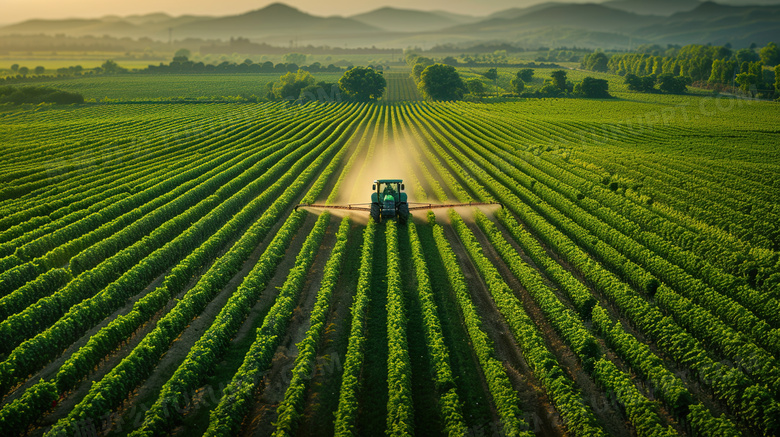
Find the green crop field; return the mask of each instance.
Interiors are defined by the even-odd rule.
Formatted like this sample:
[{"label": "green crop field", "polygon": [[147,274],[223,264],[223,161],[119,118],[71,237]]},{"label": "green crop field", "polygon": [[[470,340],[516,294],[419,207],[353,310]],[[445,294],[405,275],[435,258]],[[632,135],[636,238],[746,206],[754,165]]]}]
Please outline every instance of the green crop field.
[{"label": "green crop field", "polygon": [[[0,115],[0,430],[6,436],[159,435],[398,435],[751,436],[780,434],[780,137],[777,103],[698,95],[675,96],[627,92],[613,77],[615,99],[528,99],[502,103],[424,102],[406,73],[389,73],[386,100],[375,103],[134,103],[129,100],[255,94],[267,79],[255,76],[117,76],[57,82],[58,87],[125,102],[75,105],[3,106]],[[414,211],[409,222],[370,221],[368,213],[294,206],[311,203],[337,205],[369,202],[372,180],[402,178],[411,203],[498,202],[502,205]]]},{"label": "green crop field", "polygon": [[[109,76],[99,76],[56,80],[43,82],[44,85],[67,91],[82,93],[86,99],[108,99],[124,101],[132,101],[167,100],[184,96],[191,99],[208,98],[265,96],[268,84],[279,79],[280,73],[255,73],[253,74],[187,74],[153,75],[132,74]],[[336,82],[341,77],[341,73],[316,73],[317,81]]]}]

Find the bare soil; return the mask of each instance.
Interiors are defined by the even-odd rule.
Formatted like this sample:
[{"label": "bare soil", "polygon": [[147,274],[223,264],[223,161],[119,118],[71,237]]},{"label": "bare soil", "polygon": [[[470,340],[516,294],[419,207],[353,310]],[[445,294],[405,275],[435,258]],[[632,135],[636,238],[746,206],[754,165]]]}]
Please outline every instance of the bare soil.
[{"label": "bare soil", "polygon": [[497,358],[502,361],[513,387],[518,394],[519,406],[524,413],[535,420],[526,420],[538,432],[546,436],[561,436],[565,434],[560,418],[539,382],[533,375],[524,358],[520,349],[503,317],[493,301],[489,291],[480,277],[478,271],[467,254],[466,250],[449,224],[444,227],[447,238],[455,252],[469,287],[473,301],[483,322],[482,327],[492,341]]},{"label": "bare soil", "polygon": [[334,413],[337,409],[342,367],[345,360],[351,323],[351,309],[357,284],[361,250],[363,228],[352,224],[348,241],[342,273],[331,297],[330,311],[319,344],[314,375],[307,388],[305,406],[297,431],[298,436],[310,436],[329,435],[333,433]]}]

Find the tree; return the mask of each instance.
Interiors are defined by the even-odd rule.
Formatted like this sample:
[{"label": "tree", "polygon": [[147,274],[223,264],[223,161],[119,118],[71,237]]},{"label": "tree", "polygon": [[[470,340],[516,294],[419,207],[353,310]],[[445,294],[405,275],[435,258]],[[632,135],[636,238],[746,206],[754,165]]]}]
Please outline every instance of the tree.
[{"label": "tree", "polygon": [[594,52],[583,59],[581,63],[582,67],[591,71],[604,72],[608,71],[608,59],[606,55],[602,52]]},{"label": "tree", "polygon": [[308,58],[305,54],[297,53],[289,53],[284,55],[282,59],[286,63],[291,64],[289,63],[300,65],[304,64]]},{"label": "tree", "polygon": [[514,92],[517,94],[519,94],[523,92],[525,87],[525,83],[523,79],[520,77],[520,73],[518,73],[515,77],[511,79],[510,83]]},{"label": "tree", "polygon": [[448,56],[443,59],[442,63],[447,64],[445,65],[457,66],[459,63],[457,59],[451,56]]},{"label": "tree", "polygon": [[523,82],[527,83],[531,81],[533,77],[534,73],[534,70],[529,68],[525,68],[527,69],[522,69],[517,72],[517,77],[519,77]]},{"label": "tree", "polygon": [[735,79],[736,84],[740,86],[743,91],[750,91],[751,87],[755,87],[759,82],[759,78],[756,74],[748,73],[739,73]]},{"label": "tree", "polygon": [[484,82],[478,78],[473,78],[466,81],[466,86],[469,93],[475,95],[480,96],[485,94],[486,88]]},{"label": "tree", "polygon": [[780,64],[780,52],[776,43],[770,41],[765,47],[761,49],[759,54],[761,61],[764,65],[773,66]]},{"label": "tree", "polygon": [[34,73],[37,75],[41,75],[45,73],[45,68],[42,66],[36,66],[34,70]]},{"label": "tree", "polygon": [[414,65],[412,69],[412,72],[415,79],[419,80],[423,71],[427,66],[423,64],[419,63]]},{"label": "tree", "polygon": [[740,66],[742,63],[749,62],[747,63],[759,61],[760,59],[759,55],[755,53],[752,49],[743,48],[739,50],[734,54]]},{"label": "tree", "polygon": [[409,59],[414,59],[414,63],[412,69],[413,74],[415,79],[419,80],[423,70],[429,66],[434,64],[433,60],[429,58],[416,55],[412,58]]},{"label": "tree", "polygon": [[775,81],[774,85],[776,90],[776,92],[780,94],[780,64],[775,67],[774,71],[775,75]]},{"label": "tree", "polygon": [[496,80],[498,77],[497,69],[495,68],[491,68],[481,75],[490,80]]},{"label": "tree", "polygon": [[585,77],[580,85],[581,92],[585,97],[592,98],[610,98],[611,96],[608,92],[608,81],[604,79],[598,79],[591,77]]},{"label": "tree", "polygon": [[670,73],[666,73],[661,75],[657,78],[659,85],[659,90],[669,93],[678,94],[686,92],[688,82],[686,78],[680,76],[676,76]]},{"label": "tree", "polygon": [[345,72],[338,82],[340,90],[349,98],[359,101],[364,101],[377,100],[383,95],[386,85],[386,81],[382,73],[367,67],[355,67]]},{"label": "tree", "polygon": [[20,68],[19,64],[14,64],[11,66],[11,70],[16,73],[19,69]]},{"label": "tree", "polygon": [[18,69],[18,73],[22,75],[22,76],[26,76],[29,72],[29,68],[24,66],[23,66]]},{"label": "tree", "polygon": [[454,67],[442,64],[435,64],[425,68],[421,73],[420,80],[418,87],[421,93],[426,97],[433,100],[454,100],[462,98],[466,88],[462,80]]},{"label": "tree", "polygon": [[289,72],[281,76],[279,80],[272,85],[272,93],[274,97],[278,99],[293,100],[297,99],[304,88],[315,83],[314,77],[308,72],[299,69],[296,73]]},{"label": "tree", "polygon": [[542,96],[555,97],[560,96],[564,92],[550,81],[545,81],[545,83],[538,92],[538,95]]},{"label": "tree", "polygon": [[566,79],[567,73],[562,70],[554,70],[551,74],[553,85],[563,91],[567,90],[566,89]]},{"label": "tree", "polygon": [[186,61],[191,55],[191,51],[189,49],[183,48],[178,50],[175,53],[174,58],[185,58]]},{"label": "tree", "polygon": [[625,82],[628,86],[629,90],[643,92],[652,92],[656,81],[656,77],[651,75],[644,76],[640,77],[632,73],[630,73],[625,76]]},{"label": "tree", "polygon": [[111,74],[121,73],[127,71],[123,68],[117,65],[117,63],[112,60],[108,60],[103,63],[101,67],[104,73]]}]

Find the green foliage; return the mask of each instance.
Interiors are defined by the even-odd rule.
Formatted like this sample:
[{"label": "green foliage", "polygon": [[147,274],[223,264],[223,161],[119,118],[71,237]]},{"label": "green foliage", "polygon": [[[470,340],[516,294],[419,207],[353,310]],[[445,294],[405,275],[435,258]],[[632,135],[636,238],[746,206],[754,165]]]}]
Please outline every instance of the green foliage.
[{"label": "green foliage", "polygon": [[[389,393],[388,417],[377,418],[378,432],[421,433],[417,425],[430,419],[451,436],[473,431],[474,412],[457,409],[472,382],[484,390],[499,433],[530,435],[522,414],[534,408],[513,390],[511,369],[499,360],[462,268],[477,269],[470,281],[484,281],[501,319],[560,421],[556,430],[573,435],[599,434],[571,376],[596,380],[594,399],[608,400],[604,414],[624,417],[631,434],[667,435],[669,421],[689,435],[740,435],[735,423],[752,435],[777,435],[780,431],[778,261],[772,141],[766,139],[775,122],[772,103],[717,97],[633,94],[630,99],[609,102],[574,100],[486,104],[450,103],[361,105],[215,104],[186,105],[130,104],[64,108],[7,106],[0,123],[6,132],[0,199],[4,205],[0,220],[0,392],[14,390],[0,411],[3,434],[18,435],[42,424],[59,394],[75,405],[47,435],[70,434],[116,410],[153,373],[174,340],[181,337],[193,351],[164,385],[138,435],[166,434],[181,420],[180,399],[191,397],[225,358],[233,337],[260,297],[272,308],[241,368],[214,412],[208,434],[234,435],[257,394],[258,379],[281,338],[296,334],[284,326],[293,308],[307,308],[298,286],[313,278],[304,271],[319,246],[307,239],[293,270],[272,272],[288,250],[310,215],[290,210],[313,182],[315,187],[302,201],[313,201],[341,173],[329,199],[345,192],[339,181],[354,171],[338,163],[348,154],[368,162],[381,137],[401,139],[438,202],[500,199],[495,218],[475,211],[474,224],[454,217],[446,228],[432,224],[429,256],[452,287],[433,291],[413,221],[408,223],[410,268],[388,281],[388,337],[370,339],[392,345],[390,386],[364,387],[367,295],[373,252],[346,269],[361,270],[353,296],[343,295],[350,309],[337,331],[349,336],[344,373],[332,375],[341,384],[336,434],[357,434],[355,420],[366,396]],[[339,280],[329,259],[304,341],[298,344],[295,366],[274,426],[279,435],[295,433],[319,341],[329,314],[326,289]],[[409,350],[404,343],[405,311],[419,307],[416,337],[432,390],[425,411],[409,395]],[[447,345],[458,341],[477,374],[464,375],[459,359],[449,369]],[[464,338],[443,339],[438,319],[445,315],[465,331]],[[394,222],[385,248],[390,270],[400,269]],[[64,353],[55,376],[29,378]],[[560,352],[582,362],[587,375],[559,362]],[[266,280],[273,275],[286,281],[278,298]],[[745,63],[745,75],[767,72],[755,61]],[[468,258],[456,257],[449,245],[455,237]],[[700,396],[727,414],[715,417],[701,402]],[[364,248],[373,242],[375,223],[366,225]],[[204,309],[216,305],[220,315],[203,319]],[[194,402],[187,410],[190,420],[203,410]],[[339,246],[348,226],[343,222],[334,241]],[[366,153],[354,132],[373,143]],[[238,287],[225,288],[233,278],[247,279]],[[86,379],[82,396],[71,391]],[[712,112],[698,117],[683,108]],[[122,350],[110,366],[103,360]],[[267,251],[246,263],[259,247]],[[144,335],[127,342],[142,326]],[[551,352],[550,338],[562,340]],[[225,290],[227,302],[213,300]],[[320,217],[313,234],[325,228]]]},{"label": "green foliage", "polygon": [[584,57],[581,62],[581,67],[588,70],[599,72],[606,72],[608,69],[608,59],[606,55],[602,52],[594,52]]},{"label": "green foliage", "polygon": [[371,68],[363,67],[354,67],[343,74],[338,82],[340,90],[350,99],[363,102],[377,100],[384,94],[387,83],[382,73]]},{"label": "green foliage", "polygon": [[183,48],[176,51],[174,57],[177,58],[183,58],[187,59],[191,56],[191,52],[189,49]]},{"label": "green foliage", "polygon": [[[434,378],[435,387],[440,398],[439,403],[440,415],[447,435],[463,435],[466,427],[462,413],[462,406],[456,390],[457,385],[450,364],[450,358],[448,349],[444,341],[441,323],[439,319],[433,291],[431,285],[422,245],[416,230],[415,223],[411,220],[407,222],[417,283],[417,293],[415,293],[415,303],[419,302],[423,318],[427,350],[435,373]],[[435,220],[430,215],[428,220]]]},{"label": "green foliage", "polygon": [[667,93],[678,94],[684,93],[687,89],[688,81],[686,78],[666,73],[658,76],[657,80],[659,85],[660,90]]},{"label": "green foliage", "polygon": [[368,306],[370,302],[369,294],[372,274],[372,259],[374,251],[374,238],[376,223],[370,219],[363,233],[363,241],[357,289],[353,304],[351,308],[351,323],[347,354],[345,360],[338,406],[335,416],[334,426],[336,435],[356,435],[356,425],[360,384],[360,373],[362,368]]},{"label": "green foliage", "polygon": [[510,84],[512,88],[513,91],[517,94],[518,94],[522,93],[525,88],[525,81],[521,78],[519,72],[518,75],[517,75],[511,79]]},{"label": "green foliage", "polygon": [[418,87],[422,95],[427,98],[433,100],[457,100],[463,97],[466,88],[462,80],[454,67],[442,64],[435,64],[425,68],[421,74]]},{"label": "green foliage", "polygon": [[295,366],[292,371],[293,377],[285,393],[284,399],[277,408],[277,414],[276,429],[273,435],[278,437],[293,435],[303,411],[305,400],[305,389],[313,374],[319,341],[329,314],[330,298],[336,286],[341,269],[345,251],[350,224],[349,217],[343,217],[337,233],[337,241],[326,264],[323,279],[317,295],[317,300],[310,316],[310,326],[304,339],[297,343],[296,347],[299,353],[295,361]]},{"label": "green foliage", "polygon": [[[244,217],[252,226],[224,256],[220,257],[204,278],[179,303],[174,311],[169,313],[157,325],[154,332],[146,336],[133,353],[112,370],[110,375],[91,387],[90,392],[51,433],[70,428],[72,422],[85,418],[96,420],[123,400],[129,390],[145,378],[173,340],[243,266],[245,260],[256,249],[258,244],[277,223],[294,199],[299,199],[304,189],[317,178],[303,202],[309,202],[316,198],[348,149],[344,146],[355,132],[349,128],[359,114],[342,114],[331,121],[337,129],[325,129],[322,122],[307,136],[287,144],[294,153],[303,153],[292,159],[295,164],[278,162],[279,167],[292,176],[281,178],[268,172],[268,177],[274,180],[275,189],[266,192],[253,211],[248,211]],[[193,350],[196,358],[190,357],[179,371],[188,372],[195,368],[196,379],[205,376],[205,372],[197,371],[215,365],[208,358],[226,345],[227,341],[212,342],[206,338],[230,339],[240,324],[238,320],[249,311],[264,286],[258,284],[269,279],[298,228],[302,223],[306,213],[301,212],[291,216],[278,232],[256,264],[247,281],[231,298],[223,309],[218,323],[214,324]],[[175,378],[164,387],[165,393],[174,393],[182,388],[180,379]],[[150,413],[146,426],[161,426],[160,418]],[[247,181],[234,180],[237,187],[247,186]],[[155,406],[167,410],[167,402]],[[257,179],[256,175],[246,174],[249,180]],[[258,208],[265,213],[257,220]],[[187,235],[205,234],[196,231]],[[186,379],[191,383],[197,383],[195,379]],[[262,166],[258,166],[258,171],[263,172]],[[124,303],[125,297],[117,296]],[[158,262],[164,270],[166,265]],[[175,420],[167,416],[165,420]]]},{"label": "green foliage", "polygon": [[113,74],[124,73],[128,71],[124,68],[120,67],[115,61],[111,60],[106,60],[101,66],[102,72],[106,74]]},{"label": "green foliage", "polygon": [[719,59],[713,60],[710,77],[708,79],[708,84],[730,84],[738,65],[735,60]]},{"label": "green foliage", "polygon": [[[564,421],[569,429],[576,435],[589,436],[607,435],[597,422],[592,410],[587,405],[572,380],[564,375],[557,360],[547,347],[537,327],[523,308],[519,300],[511,290],[495,267],[486,256],[473,234],[462,219],[454,210],[450,210],[449,216],[460,239],[484,281],[496,305],[503,316],[535,375],[542,383],[548,395],[561,413]],[[569,321],[568,327],[577,330],[576,334],[572,331],[572,337],[582,336],[578,341],[588,344],[587,349],[593,349],[596,341],[583,335],[586,331],[580,325],[578,329]],[[491,234],[498,231],[493,228]]]},{"label": "green foliage", "polygon": [[408,436],[414,434],[414,410],[412,400],[411,373],[411,362],[407,339],[407,322],[406,309],[404,303],[404,292],[401,287],[401,280],[400,276],[401,268],[398,248],[397,225],[395,221],[386,221],[387,285],[387,332],[388,350],[387,367],[388,401],[387,405],[386,432],[387,436]]},{"label": "green foliage", "polygon": [[490,80],[494,80],[498,78],[498,73],[496,68],[490,68],[485,72],[481,74],[487,79]]},{"label": "green foliage", "polygon": [[735,82],[741,89],[746,92],[751,90],[751,88],[755,88],[759,83],[759,78],[756,74],[744,72],[736,75]]},{"label": "green foliage", "polygon": [[556,97],[561,95],[565,93],[565,87],[563,91],[556,85],[550,81],[546,81],[543,85],[538,91],[539,96],[546,97]]},{"label": "green foliage", "polygon": [[774,86],[777,93],[780,94],[780,65],[779,65],[774,68],[775,78]]},{"label": "green foliage", "polygon": [[610,98],[611,96],[608,91],[608,81],[605,79],[598,79],[590,77],[585,77],[581,83],[580,88],[583,95],[588,98]]},{"label": "green foliage", "polygon": [[410,64],[412,68],[412,73],[415,79],[415,80],[419,81],[422,73],[427,67],[432,65],[435,63],[432,59],[413,54],[414,55],[408,55],[406,59]]},{"label": "green foliage", "polygon": [[753,50],[748,48],[744,48],[737,51],[734,55],[738,64],[756,62],[760,61],[760,56]]},{"label": "green foliage", "polygon": [[517,72],[516,76],[518,77],[526,83],[531,82],[532,79],[534,74],[534,70],[530,68],[524,68],[526,69],[521,69]]},{"label": "green foliage", "polygon": [[272,88],[273,97],[277,99],[290,100],[296,100],[300,95],[302,90],[307,87],[315,84],[315,79],[312,74],[299,68],[296,73],[289,72],[279,78],[277,82],[273,83]]},{"label": "green foliage", "polygon": [[442,63],[446,65],[457,66],[459,63],[457,59],[451,56],[446,56],[442,61]]},{"label": "green foliage", "polygon": [[[296,258],[294,266],[290,269],[276,299],[266,315],[242,364],[224,391],[218,406],[210,414],[210,423],[205,435],[210,436],[226,436],[235,435],[243,417],[247,412],[250,399],[260,381],[261,375],[269,366],[295,309],[299,295],[305,284],[307,273],[313,262],[323,238],[331,215],[326,212],[319,216]],[[157,416],[148,414],[144,426],[147,430],[142,429],[135,433],[139,435],[156,434],[155,429],[160,427],[163,421],[159,415],[165,414],[165,404],[155,403],[150,411],[157,411]],[[179,390],[186,392],[188,381],[193,378],[180,369],[174,377],[174,384],[167,384],[163,389],[163,396]],[[281,426],[277,435],[287,435],[294,425],[291,420],[295,415],[286,404],[277,424]],[[298,373],[293,375],[296,383],[292,390],[302,391],[302,380],[308,378],[310,362],[297,368]],[[265,283],[270,279],[274,266],[259,264],[260,269],[254,268],[251,274],[259,275]],[[206,355],[213,354],[210,350],[213,346],[204,343],[198,352]],[[302,355],[311,357],[311,352],[302,351]],[[234,308],[238,307],[237,303],[229,302]],[[191,354],[187,359],[194,361]],[[289,233],[286,229],[281,235]],[[181,380],[175,382],[177,375]]]},{"label": "green foliage", "polygon": [[466,81],[466,86],[469,93],[475,95],[479,96],[484,95],[486,91],[486,87],[484,83],[481,79],[477,78],[471,78]]},{"label": "green foliage", "polygon": [[58,90],[53,88],[38,86],[26,86],[22,87],[0,86],[0,103],[10,103],[18,105],[26,103],[31,104],[49,103],[62,104],[76,104],[84,102],[84,98],[81,94]]},{"label": "green foliage", "polygon": [[775,66],[780,64],[780,51],[776,43],[770,41],[765,47],[761,49],[759,53],[761,62],[765,65],[770,66]]},{"label": "green foliage", "polygon": [[35,420],[42,411],[48,410],[55,405],[58,398],[57,388],[54,384],[42,380],[25,391],[23,395],[4,405],[0,413],[0,427],[3,431],[3,435],[26,435],[30,424]]},{"label": "green foliage", "polygon": [[655,90],[654,86],[656,82],[656,77],[652,75],[648,75],[640,77],[632,73],[630,73],[625,75],[625,84],[627,84],[629,90],[643,92],[652,92]]},{"label": "green foliage", "polygon": [[302,65],[306,63],[307,59],[307,55],[300,53],[288,53],[283,56],[282,59],[285,63],[291,64]]},{"label": "green foliage", "polygon": [[502,364],[496,358],[488,336],[481,327],[483,323],[471,299],[466,281],[456,257],[449,243],[445,237],[443,229],[440,225],[434,225],[433,233],[436,245],[447,273],[448,280],[455,294],[455,298],[459,306],[474,351],[486,380],[490,394],[494,403],[501,422],[502,434],[510,436],[529,436],[533,435],[528,429],[528,424],[523,420],[521,412],[517,404],[517,396],[511,387],[511,383]]},{"label": "green foliage", "polygon": [[567,75],[566,71],[562,70],[556,70],[551,73],[552,85],[562,91],[566,91],[567,87],[566,86],[566,81]]}]

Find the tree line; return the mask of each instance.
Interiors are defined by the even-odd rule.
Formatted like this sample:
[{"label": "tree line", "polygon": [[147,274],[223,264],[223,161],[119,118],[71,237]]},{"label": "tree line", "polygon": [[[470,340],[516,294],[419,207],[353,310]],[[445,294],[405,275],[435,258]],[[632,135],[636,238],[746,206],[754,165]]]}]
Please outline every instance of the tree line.
[{"label": "tree line", "polygon": [[[411,53],[406,56],[406,63],[412,67],[412,76],[416,83],[421,94],[431,100],[444,100],[479,99],[488,93],[483,78],[473,78],[463,81],[455,67],[444,63],[436,63],[433,59]],[[529,98],[550,97],[563,97],[610,98],[607,80],[590,77],[585,78],[580,82],[575,84],[567,80],[567,72],[561,69],[552,71],[549,79],[545,80],[541,88],[533,90],[526,89],[526,84],[532,81],[534,74],[534,70],[530,68],[520,68],[510,80],[511,96],[516,96]],[[491,68],[482,74],[484,79],[496,82],[498,75],[497,68]]]},{"label": "tree line", "polygon": [[[655,90],[653,84],[658,83],[661,91],[676,92],[684,88],[683,83],[723,90],[729,87],[736,87],[757,97],[775,97],[780,91],[777,86],[778,68],[780,61],[780,51],[773,41],[761,49],[747,48],[733,50],[728,46],[688,45],[681,47],[670,46],[665,52],[647,47],[643,52],[608,55],[602,52],[595,52],[583,58],[581,62],[581,68],[593,71],[614,73],[626,77],[626,82],[632,90],[648,92]],[[774,70],[764,67],[774,67]]]}]

